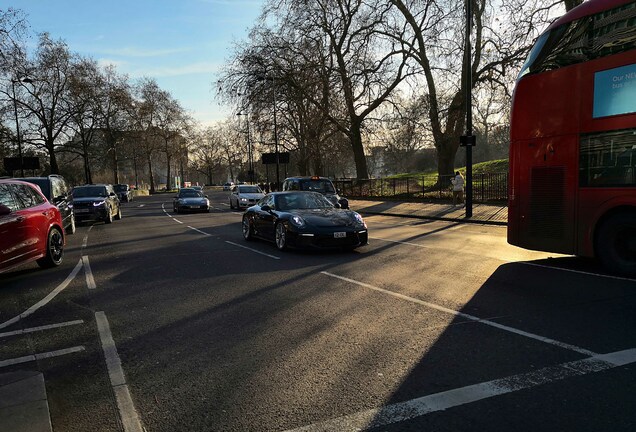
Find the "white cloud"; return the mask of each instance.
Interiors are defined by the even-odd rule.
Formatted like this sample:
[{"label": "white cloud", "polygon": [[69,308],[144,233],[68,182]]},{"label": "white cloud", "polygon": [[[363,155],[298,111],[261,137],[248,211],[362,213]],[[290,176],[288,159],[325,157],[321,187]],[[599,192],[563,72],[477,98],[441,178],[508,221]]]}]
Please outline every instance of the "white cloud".
[{"label": "white cloud", "polygon": [[195,63],[177,66],[166,66],[143,69],[132,70],[128,73],[133,77],[149,76],[154,77],[170,77],[197,74],[212,74],[218,72],[220,68],[220,64],[216,62],[199,62]]},{"label": "white cloud", "polygon": [[191,50],[191,48],[162,49],[146,49],[135,47],[122,47],[124,48],[112,49],[105,49],[97,50],[98,53],[112,56],[133,57],[156,57],[172,55],[174,54],[187,52]]},{"label": "white cloud", "polygon": [[100,67],[105,67],[110,65],[114,66],[118,69],[125,67],[127,64],[127,62],[119,60],[117,60],[106,58],[101,58],[97,60],[97,62]]}]

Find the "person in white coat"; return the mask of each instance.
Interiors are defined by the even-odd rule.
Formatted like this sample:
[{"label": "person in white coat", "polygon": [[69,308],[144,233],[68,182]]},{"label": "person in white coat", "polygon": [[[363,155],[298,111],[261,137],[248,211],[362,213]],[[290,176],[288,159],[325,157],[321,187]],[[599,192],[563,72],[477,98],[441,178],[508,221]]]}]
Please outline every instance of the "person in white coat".
[{"label": "person in white coat", "polygon": [[464,183],[464,179],[460,172],[456,170],[455,177],[451,181],[453,188],[453,205],[456,207],[458,200],[460,204],[463,204],[464,198],[463,199]]}]

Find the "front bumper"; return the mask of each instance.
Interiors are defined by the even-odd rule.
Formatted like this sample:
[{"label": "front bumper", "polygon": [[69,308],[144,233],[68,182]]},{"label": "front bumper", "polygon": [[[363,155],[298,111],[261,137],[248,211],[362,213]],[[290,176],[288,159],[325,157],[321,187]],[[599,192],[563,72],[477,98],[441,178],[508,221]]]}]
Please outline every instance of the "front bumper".
[{"label": "front bumper", "polygon": [[75,206],[73,211],[76,221],[93,220],[106,220],[108,217],[108,211],[109,211],[107,207],[96,207],[91,205],[87,207],[81,207]]},{"label": "front bumper", "polygon": [[[329,232],[289,232],[288,237],[291,245],[300,248],[331,249],[348,248],[352,249],[368,244],[368,229],[362,230],[338,231],[339,235],[335,231]],[[338,235],[343,237],[336,237]]]}]

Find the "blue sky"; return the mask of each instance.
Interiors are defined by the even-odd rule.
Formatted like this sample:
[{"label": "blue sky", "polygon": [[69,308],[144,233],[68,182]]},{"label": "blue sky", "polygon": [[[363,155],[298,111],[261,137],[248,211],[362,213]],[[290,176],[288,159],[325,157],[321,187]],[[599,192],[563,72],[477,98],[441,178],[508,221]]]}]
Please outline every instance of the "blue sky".
[{"label": "blue sky", "polygon": [[197,120],[206,125],[225,118],[229,113],[214,100],[213,85],[217,71],[230,55],[233,42],[245,39],[249,28],[254,24],[261,11],[263,0],[106,0],[0,0],[0,9],[11,7],[25,11],[32,33],[49,32],[54,39],[64,39],[72,52],[89,56],[103,63],[115,63],[118,71],[129,75],[132,80],[145,76],[155,78],[161,87],[171,93]]}]

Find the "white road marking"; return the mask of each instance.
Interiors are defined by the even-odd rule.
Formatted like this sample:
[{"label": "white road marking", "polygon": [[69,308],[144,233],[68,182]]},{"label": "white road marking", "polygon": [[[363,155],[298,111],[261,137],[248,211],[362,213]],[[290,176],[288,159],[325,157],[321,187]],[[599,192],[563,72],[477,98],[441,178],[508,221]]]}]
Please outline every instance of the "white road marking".
[{"label": "white road marking", "polygon": [[70,348],[37,354],[26,356],[0,361],[0,368],[12,365],[50,358],[64,355],[77,352],[84,351],[84,346],[77,346]]},{"label": "white road marking", "polygon": [[183,224],[183,222],[173,217],[171,217],[174,221],[180,224]]},{"label": "white road marking", "polygon": [[125,432],[144,432],[142,427],[127,386],[124,373],[121,365],[121,361],[115,345],[107,318],[104,312],[98,310],[95,314],[99,334],[112,387],[114,391],[122,422]]},{"label": "white road marking", "polygon": [[71,281],[75,278],[77,274],[82,267],[82,260],[80,259],[77,264],[73,270],[69,275],[63,282],[44,298],[29,308],[24,312],[17,316],[1,324],[0,325],[0,329],[7,327],[32,314],[40,308],[45,305],[49,302],[69,285]]},{"label": "white road marking", "polygon": [[230,241],[226,241],[226,243],[245,249],[249,250],[258,254],[259,254],[275,259],[280,259],[280,257],[279,257],[262,252],[255,249],[244,246]]},{"label": "white road marking", "polygon": [[87,247],[88,242],[88,238],[89,234],[92,229],[94,225],[91,225],[88,229],[86,234],[85,235],[83,239],[82,246],[81,248],[83,249]]},{"label": "white road marking", "polygon": [[0,333],[0,338],[12,336],[25,334],[26,333],[30,333],[52,329],[81,324],[85,322],[82,320],[75,320],[66,322],[47,325],[29,328],[19,330],[10,332]]},{"label": "white road marking", "polygon": [[223,205],[227,207],[229,207],[231,206],[227,203],[221,203],[221,205]]},{"label": "white road marking", "polygon": [[211,236],[211,234],[205,232],[191,226],[187,226],[188,228],[197,232],[206,236]]},{"label": "white road marking", "polygon": [[442,392],[379,408],[367,410],[323,422],[291,430],[286,432],[352,431],[357,431],[384,426],[411,419],[431,413],[494,397],[551,383],[569,378],[582,376],[607,370],[626,365],[636,362],[636,348],[607,354],[597,355],[581,360],[561,364],[526,373],[467,386]]},{"label": "white road marking", "polygon": [[406,242],[391,240],[375,237],[369,237],[369,239],[377,240],[394,243],[407,245],[428,249],[430,249],[430,247],[410,242]]},{"label": "white road marking", "polygon": [[145,206],[145,204],[144,204],[142,204],[137,206],[140,208]]},{"label": "white road marking", "polygon": [[90,265],[88,256],[82,256],[82,260],[84,267],[85,276],[88,289],[95,289],[96,287],[95,281],[93,275]]},{"label": "white road marking", "polygon": [[636,282],[636,280],[628,278],[610,275],[607,275],[595,273],[576,270],[563,268],[544,265],[530,262],[523,261],[517,263],[521,264],[543,268],[547,269],[564,271],[574,273],[586,275],[612,279],[631,282]]},{"label": "white road marking", "polygon": [[460,312],[441,306],[391,291],[383,289],[378,287],[341,276],[336,275],[322,270],[322,274],[348,282],[386,294],[390,295],[397,298],[421,305],[443,312],[472,321],[487,325],[502,330],[565,349],[589,356],[594,356],[598,354],[586,349],[545,337],[507,326],[498,323]]}]

